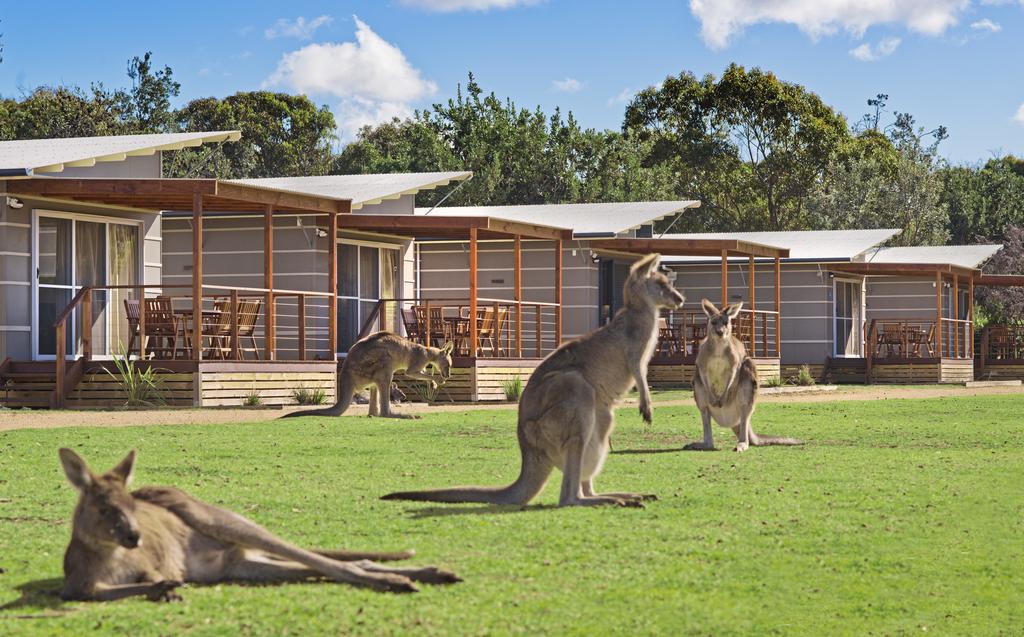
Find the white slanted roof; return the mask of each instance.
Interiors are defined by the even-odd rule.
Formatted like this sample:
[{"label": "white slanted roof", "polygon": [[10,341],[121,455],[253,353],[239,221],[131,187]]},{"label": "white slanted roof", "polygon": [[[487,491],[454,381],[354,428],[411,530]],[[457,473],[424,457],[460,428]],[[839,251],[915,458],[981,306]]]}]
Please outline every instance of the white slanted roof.
[{"label": "white slanted roof", "polygon": [[865,256],[864,261],[872,263],[901,264],[947,264],[970,268],[978,267],[1002,248],[1000,244],[977,244],[979,245],[901,247],[879,248],[869,251]]},{"label": "white slanted roof", "polygon": [[[862,254],[899,233],[899,229],[870,229],[865,230],[807,231],[782,231],[668,234],[662,238],[701,239],[736,239],[780,247],[790,249],[790,256],[785,260],[792,261],[854,261]],[[707,257],[675,257],[665,256],[663,262],[680,262],[706,261]]]},{"label": "white slanted roof", "polygon": [[337,175],[296,177],[262,178],[230,180],[242,184],[312,195],[353,200],[353,210],[386,200],[397,199],[403,196],[444,186],[454,181],[461,181],[472,177],[472,171],[372,174]]},{"label": "white slanted roof", "polygon": [[210,143],[238,140],[241,135],[239,131],[216,131],[209,132],[127,135],[46,139],[0,141],[0,170],[10,176],[23,176],[40,173],[59,173],[66,167],[89,167],[101,162],[124,161],[127,157],[153,155],[156,151],[175,150]]},{"label": "white slanted roof", "polygon": [[[478,216],[571,229],[576,237],[611,237],[653,222],[686,209],[699,207],[700,201],[685,200],[679,201],[528,205],[452,207],[439,207],[430,212],[431,216]],[[416,208],[416,214],[426,214],[430,208]]]}]

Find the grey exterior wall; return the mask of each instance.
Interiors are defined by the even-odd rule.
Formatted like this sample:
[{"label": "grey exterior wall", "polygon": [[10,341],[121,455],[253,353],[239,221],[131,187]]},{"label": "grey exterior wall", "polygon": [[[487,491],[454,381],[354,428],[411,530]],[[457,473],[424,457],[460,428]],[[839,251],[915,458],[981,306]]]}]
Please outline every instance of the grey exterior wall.
[{"label": "grey exterior wall", "polygon": [[[909,318],[935,321],[936,316],[936,292],[933,280],[908,277],[891,277],[873,276],[867,278],[867,319],[896,319]],[[948,304],[948,292],[944,296],[944,302]]]},{"label": "grey exterior wall", "polygon": [[52,177],[65,178],[158,178],[162,176],[162,152],[157,152],[152,155],[147,156],[129,157],[122,161],[108,162],[100,162],[91,167],[68,167],[59,173],[53,173]]},{"label": "grey exterior wall", "polygon": [[387,214],[392,215],[397,214],[410,215],[414,214],[415,202],[415,195],[404,195],[398,199],[386,200],[376,204],[368,205],[353,210],[353,214]]}]

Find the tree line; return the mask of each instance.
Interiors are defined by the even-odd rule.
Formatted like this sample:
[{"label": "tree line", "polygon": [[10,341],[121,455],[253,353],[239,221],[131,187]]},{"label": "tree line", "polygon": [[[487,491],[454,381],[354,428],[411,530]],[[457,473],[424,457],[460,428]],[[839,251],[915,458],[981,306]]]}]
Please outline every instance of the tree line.
[{"label": "tree line", "polygon": [[[126,87],[110,89],[102,85],[39,87],[19,97],[0,99],[0,139],[17,139],[235,129],[243,132],[242,142],[182,150],[167,156],[167,176],[250,177],[472,169],[476,176],[448,198],[447,205],[518,204],[674,199],[700,199],[702,211],[683,215],[672,228],[677,231],[779,230],[897,227],[903,230],[894,243],[907,245],[1004,241],[1011,227],[1024,224],[1024,160],[1008,155],[969,165],[953,165],[939,157],[938,149],[948,134],[944,127],[921,128],[910,114],[889,111],[884,93],[867,101],[871,111],[853,123],[803,86],[778,79],[772,72],[732,64],[720,75],[697,76],[685,71],[637,94],[626,106],[620,130],[583,128],[570,112],[524,108],[483,88],[472,73],[452,98],[417,112],[411,117],[362,128],[354,141],[339,149],[335,120],[330,110],[301,95],[262,91],[195,99],[176,109],[172,104],[181,88],[169,66],[158,67],[149,52],[128,62]],[[420,204],[433,204],[443,193],[423,193]]]}]

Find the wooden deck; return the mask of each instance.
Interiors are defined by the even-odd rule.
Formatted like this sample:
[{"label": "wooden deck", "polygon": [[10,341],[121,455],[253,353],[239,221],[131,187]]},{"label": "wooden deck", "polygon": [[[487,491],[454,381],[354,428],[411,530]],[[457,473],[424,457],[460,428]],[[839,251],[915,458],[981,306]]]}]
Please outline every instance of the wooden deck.
[{"label": "wooden deck", "polygon": [[[974,380],[974,361],[968,358],[908,357],[882,357],[873,359],[870,374],[870,382],[880,384],[931,384],[960,383]],[[862,383],[869,382],[867,378],[867,361],[863,358],[835,358],[830,359],[825,372],[833,383]]]},{"label": "wooden deck", "polygon": [[[324,389],[327,404],[333,403],[336,395],[336,364],[331,361],[197,361],[178,360],[136,363],[142,369],[157,368],[161,386],[160,394],[166,405],[179,407],[242,406],[248,394],[257,393],[263,405],[294,405],[293,392],[300,389]],[[12,390],[0,392],[0,406],[48,408],[51,395],[55,388],[54,366],[52,362],[15,363],[11,367]],[[67,398],[67,408],[115,408],[125,406],[125,397],[119,383],[103,370],[114,370],[113,361],[94,361],[89,363],[80,380]]]},{"label": "wooden deck", "polygon": [[[685,357],[664,357],[653,359],[648,370],[648,382],[650,387],[660,389],[675,389],[692,387],[695,367],[695,356]],[[779,358],[765,358],[759,357],[753,359],[757,368],[759,380],[763,383],[769,378],[778,377],[783,373]]]}]

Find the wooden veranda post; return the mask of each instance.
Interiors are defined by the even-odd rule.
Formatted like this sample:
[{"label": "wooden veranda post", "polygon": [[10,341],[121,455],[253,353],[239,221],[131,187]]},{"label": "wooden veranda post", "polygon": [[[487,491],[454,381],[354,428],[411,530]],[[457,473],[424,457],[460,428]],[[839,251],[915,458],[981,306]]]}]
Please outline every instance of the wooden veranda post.
[{"label": "wooden veranda post", "polygon": [[959,357],[960,353],[960,336],[959,311],[959,301],[958,297],[959,281],[959,276],[955,272],[953,275],[953,290],[952,288],[953,301],[952,316],[953,320],[952,324],[953,328],[954,343],[953,354],[954,357]]},{"label": "wooden veranda post", "polygon": [[516,303],[515,334],[515,354],[517,358],[522,358],[522,323],[523,319],[522,294],[522,283],[521,270],[522,266],[521,255],[521,235],[516,234],[514,238],[514,248],[513,252],[514,262],[514,299]]},{"label": "wooden veranda post", "polygon": [[728,250],[723,249],[721,252],[721,281],[722,303],[722,309],[728,304]]},{"label": "wooden veranda post", "polygon": [[337,262],[337,243],[338,221],[337,213],[331,211],[328,215],[328,284],[330,296],[329,300],[330,304],[328,310],[328,335],[330,360],[337,360],[337,287],[338,283]]},{"label": "wooden veranda post", "polygon": [[781,357],[781,262],[779,257],[775,257],[774,262],[774,272],[775,278],[774,287],[776,318],[775,343],[775,348],[776,356]]},{"label": "wooden veranda post", "polygon": [[202,312],[203,244],[203,205],[202,194],[198,192],[193,192],[193,235],[192,239],[193,255],[192,302],[192,346],[193,360],[198,361],[202,360],[202,329],[203,325]]},{"label": "wooden veranda post", "polygon": [[938,358],[943,358],[943,342],[942,317],[942,284],[943,284],[941,272],[937,271],[935,284],[936,290],[936,335],[937,345],[936,349]]},{"label": "wooden veranda post", "polygon": [[469,268],[469,293],[470,297],[469,318],[470,327],[469,336],[470,337],[469,344],[470,355],[475,357],[477,355],[478,343],[478,329],[477,306],[478,301],[477,274],[477,261],[478,257],[477,248],[477,238],[478,232],[476,226],[469,228],[470,248],[469,257],[470,261]]},{"label": "wooden veranda post", "polygon": [[555,272],[554,291],[555,313],[554,346],[556,349],[560,346],[562,337],[562,261],[563,243],[562,239],[555,240]]},{"label": "wooden veranda post", "polygon": [[274,251],[273,230],[273,207],[268,204],[265,208],[264,221],[264,287],[267,291],[266,293],[264,323],[265,327],[265,338],[266,360],[276,360],[276,326],[273,269]]},{"label": "wooden veranda post", "polygon": [[[749,288],[750,318],[750,336],[751,356],[756,357],[756,326],[755,275],[755,256],[749,255],[749,280],[748,284]],[[767,343],[764,343],[765,349],[767,349]]]},{"label": "wooden veranda post", "polygon": [[974,277],[972,274],[968,280],[968,323],[967,336],[969,344],[969,354],[968,358],[974,359],[974,324],[973,320],[974,310]]}]

